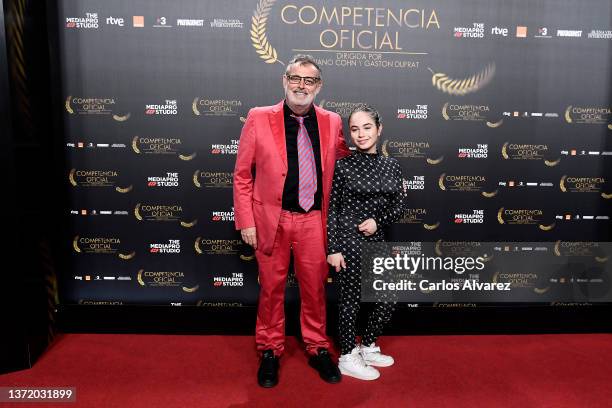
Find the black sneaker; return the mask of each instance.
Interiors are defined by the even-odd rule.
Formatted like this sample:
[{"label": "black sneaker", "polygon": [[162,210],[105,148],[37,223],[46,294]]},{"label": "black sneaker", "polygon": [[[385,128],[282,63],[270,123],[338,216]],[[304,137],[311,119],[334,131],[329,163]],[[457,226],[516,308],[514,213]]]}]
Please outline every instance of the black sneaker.
[{"label": "black sneaker", "polygon": [[275,387],[278,383],[278,379],[279,359],[274,354],[273,350],[265,350],[262,354],[261,361],[257,376],[258,383],[261,387],[268,388]]},{"label": "black sneaker", "polygon": [[311,356],[309,360],[309,365],[318,371],[321,378],[325,381],[332,384],[341,382],[341,374],[336,364],[332,360],[330,355],[327,349],[320,348],[317,355]]}]

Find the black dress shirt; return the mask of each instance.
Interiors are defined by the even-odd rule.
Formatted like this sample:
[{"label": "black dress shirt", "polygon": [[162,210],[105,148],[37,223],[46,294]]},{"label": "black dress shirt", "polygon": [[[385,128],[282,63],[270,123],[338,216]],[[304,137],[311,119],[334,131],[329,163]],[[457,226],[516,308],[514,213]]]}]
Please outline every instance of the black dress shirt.
[{"label": "black dress shirt", "polygon": [[[299,128],[299,124],[297,120],[290,115],[295,115],[285,102],[283,107],[288,169],[283,191],[282,208],[289,211],[306,213],[299,205],[299,170],[298,159],[297,136]],[[322,192],[321,161],[319,134],[317,119],[314,105],[305,116],[304,124],[308,133],[313,149],[315,159],[317,176],[317,188],[314,197],[314,204],[309,211],[321,209]]]}]

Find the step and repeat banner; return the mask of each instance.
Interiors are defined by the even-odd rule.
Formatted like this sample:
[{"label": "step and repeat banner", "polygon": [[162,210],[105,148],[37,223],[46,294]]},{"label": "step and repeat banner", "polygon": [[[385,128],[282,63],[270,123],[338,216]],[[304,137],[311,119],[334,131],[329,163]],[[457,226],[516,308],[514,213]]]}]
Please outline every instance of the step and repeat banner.
[{"label": "step and repeat banner", "polygon": [[[205,1],[117,0],[58,0],[57,5],[61,99],[66,160],[65,181],[70,204],[65,213],[68,233],[64,238],[69,267],[61,283],[63,303],[196,305],[235,307],[255,305],[259,288],[255,258],[233,227],[232,173],[243,123],[250,107],[275,104],[283,98],[281,77],[289,60],[298,52],[313,55],[322,68],[323,86],[316,103],[344,117],[359,103],[368,103],[380,109],[384,125],[379,151],[401,163],[408,195],[404,217],[391,228],[390,239],[397,242],[428,242],[438,255],[470,252],[482,242],[499,242],[492,246],[510,254],[543,251],[572,263],[575,256],[608,263],[598,243],[611,240],[612,168],[612,7],[609,0],[582,2],[551,0],[372,1],[260,0]],[[606,273],[590,274],[579,268],[564,268],[568,273],[541,275],[544,268],[519,266],[499,273],[494,278],[530,294],[513,300],[562,305],[607,302],[610,283]],[[296,280],[290,274],[288,298],[297,298]],[[560,295],[572,292],[580,284],[581,299]],[[333,300],[335,275],[328,280]],[[494,293],[478,302],[496,302]]]}]

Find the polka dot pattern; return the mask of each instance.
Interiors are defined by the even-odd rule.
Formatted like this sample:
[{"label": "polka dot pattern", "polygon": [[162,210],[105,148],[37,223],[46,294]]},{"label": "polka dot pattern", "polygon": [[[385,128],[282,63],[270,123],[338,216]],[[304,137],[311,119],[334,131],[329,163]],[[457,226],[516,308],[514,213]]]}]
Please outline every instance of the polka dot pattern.
[{"label": "polka dot pattern", "polygon": [[[361,290],[361,244],[369,242],[383,242],[385,238],[383,228],[400,218],[403,210],[404,190],[402,186],[401,167],[395,159],[382,156],[377,153],[371,154],[356,152],[351,155],[338,161],[335,170],[328,217],[328,226],[329,254],[342,252],[347,269],[340,272],[339,327],[342,354],[349,354],[356,345],[356,323],[360,306]],[[396,302],[383,293],[379,302],[375,304],[369,317],[366,329],[362,338],[362,344],[369,345],[374,343],[391,317]],[[358,224],[372,217],[377,223],[377,232],[369,237],[358,231]]]}]

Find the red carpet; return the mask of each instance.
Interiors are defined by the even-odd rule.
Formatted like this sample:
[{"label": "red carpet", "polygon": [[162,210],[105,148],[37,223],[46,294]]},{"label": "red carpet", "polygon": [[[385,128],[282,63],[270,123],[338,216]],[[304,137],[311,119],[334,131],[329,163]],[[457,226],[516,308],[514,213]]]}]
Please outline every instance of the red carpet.
[{"label": "red carpet", "polygon": [[0,376],[0,386],[77,386],[77,403],[11,404],[17,407],[164,407],[383,407],[387,408],[402,407],[604,407],[612,405],[612,335],[524,335],[383,337],[379,345],[396,359],[396,366],[381,370],[381,378],[373,382],[365,382],[345,377],[340,385],[330,385],[322,382],[315,371],[309,367],[295,338],[288,338],[287,351],[281,362],[280,384],[274,389],[262,389],[257,386],[255,375],[258,363],[255,357],[252,337],[239,336],[121,335],[94,335],[71,334],[61,336],[32,369]]}]

